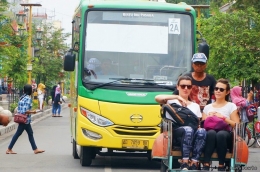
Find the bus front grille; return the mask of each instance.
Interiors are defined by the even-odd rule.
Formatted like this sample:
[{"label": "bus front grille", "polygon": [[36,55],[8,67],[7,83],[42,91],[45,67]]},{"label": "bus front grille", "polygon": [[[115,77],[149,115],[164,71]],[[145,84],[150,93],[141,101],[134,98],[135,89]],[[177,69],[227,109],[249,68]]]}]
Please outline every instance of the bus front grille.
[{"label": "bus front grille", "polygon": [[137,127],[129,126],[115,126],[114,128],[113,126],[113,130],[116,134],[120,135],[135,136],[153,136],[159,131],[158,127],[149,127],[135,126]]}]

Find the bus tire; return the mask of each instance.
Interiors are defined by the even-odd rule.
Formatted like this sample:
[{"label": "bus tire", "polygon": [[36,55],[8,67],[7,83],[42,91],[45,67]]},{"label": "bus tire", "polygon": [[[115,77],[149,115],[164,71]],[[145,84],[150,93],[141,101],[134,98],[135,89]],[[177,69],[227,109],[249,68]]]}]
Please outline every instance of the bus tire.
[{"label": "bus tire", "polygon": [[93,148],[89,147],[85,147],[83,146],[81,147],[80,160],[80,164],[83,166],[90,166],[92,162],[92,154]]},{"label": "bus tire", "polygon": [[72,154],[74,159],[79,159],[79,157],[77,152],[76,143],[76,142],[73,138],[72,145]]},{"label": "bus tire", "polygon": [[152,150],[147,151],[147,155],[148,161],[151,161],[152,160],[152,156],[151,151]]},{"label": "bus tire", "polygon": [[91,150],[91,158],[94,159],[96,158],[96,149],[93,148],[92,152]]}]

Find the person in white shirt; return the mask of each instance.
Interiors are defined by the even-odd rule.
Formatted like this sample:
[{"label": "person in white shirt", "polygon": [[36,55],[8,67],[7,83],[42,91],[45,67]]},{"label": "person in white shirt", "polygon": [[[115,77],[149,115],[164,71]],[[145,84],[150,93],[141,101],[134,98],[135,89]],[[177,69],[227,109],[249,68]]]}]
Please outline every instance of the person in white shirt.
[{"label": "person in white shirt", "polygon": [[[197,165],[201,154],[205,145],[206,135],[206,130],[203,128],[199,128],[195,131],[189,126],[183,126],[173,130],[174,139],[172,143],[176,146],[181,146],[182,156],[182,160],[181,169],[184,170],[196,170],[198,169]],[[201,118],[202,116],[200,109],[200,106],[196,103],[189,101],[188,98],[191,92],[192,84],[192,79],[188,76],[182,76],[178,78],[177,87],[178,92],[179,90],[179,95],[157,95],[155,98],[156,101],[161,104],[167,104],[176,103],[180,105],[184,106],[190,109],[193,113],[197,115],[198,118]],[[189,166],[189,161],[191,150],[192,152],[191,162]]]},{"label": "person in white shirt", "polygon": [[39,107],[40,111],[43,111],[43,105],[44,99],[45,89],[45,85],[41,83],[38,84],[37,92],[39,104]]},{"label": "person in white shirt", "polygon": [[[202,120],[204,120],[208,117],[213,115],[221,119],[231,126],[231,127],[235,127],[236,124],[240,123],[239,115],[238,114],[237,107],[234,103],[228,102],[229,98],[230,90],[230,85],[227,79],[219,79],[216,84],[215,88],[214,89],[214,93],[216,100],[214,103],[207,105],[204,107]],[[219,163],[218,167],[218,171],[226,171],[226,167],[224,166],[225,162],[225,158],[227,150],[227,148],[231,148],[232,144],[232,133],[228,131],[223,130],[216,132],[218,131],[212,130],[208,130],[207,133],[206,143],[204,153],[204,165],[203,170],[209,171],[210,165],[210,160],[213,153],[216,148],[218,156]]]}]

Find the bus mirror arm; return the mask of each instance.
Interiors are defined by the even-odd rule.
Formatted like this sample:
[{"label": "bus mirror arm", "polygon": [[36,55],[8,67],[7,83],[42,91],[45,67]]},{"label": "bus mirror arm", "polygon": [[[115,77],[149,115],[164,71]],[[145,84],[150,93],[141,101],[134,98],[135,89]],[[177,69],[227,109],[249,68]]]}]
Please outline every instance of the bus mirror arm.
[{"label": "bus mirror arm", "polygon": [[73,51],[78,52],[79,50],[79,42],[75,42],[72,49]]}]

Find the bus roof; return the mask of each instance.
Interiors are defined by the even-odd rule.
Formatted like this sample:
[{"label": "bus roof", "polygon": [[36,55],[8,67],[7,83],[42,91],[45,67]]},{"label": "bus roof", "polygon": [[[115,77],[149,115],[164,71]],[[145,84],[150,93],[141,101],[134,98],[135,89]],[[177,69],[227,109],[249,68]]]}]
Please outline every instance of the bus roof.
[{"label": "bus roof", "polygon": [[[155,0],[157,1],[149,0],[81,0],[79,6],[83,7],[83,8],[88,6],[91,5],[97,8],[123,8],[140,9],[152,9],[159,10],[157,9],[166,10],[172,10],[174,9],[176,11],[190,11],[195,12],[194,8],[192,6],[185,4],[187,3],[182,2],[178,4],[169,3],[165,2],[161,2],[161,0]],[[148,5],[149,3],[149,7]]]}]

